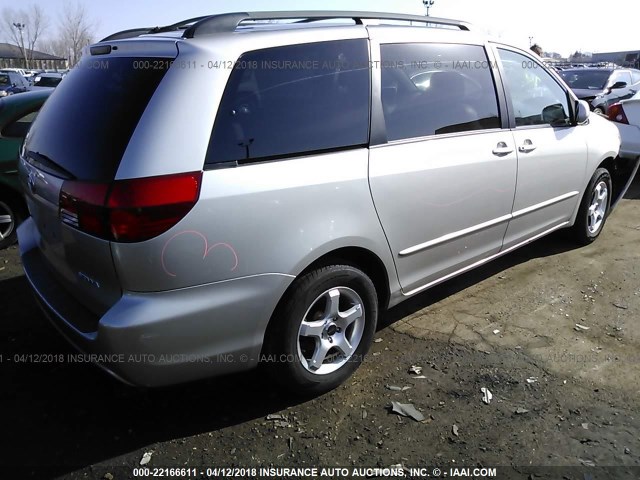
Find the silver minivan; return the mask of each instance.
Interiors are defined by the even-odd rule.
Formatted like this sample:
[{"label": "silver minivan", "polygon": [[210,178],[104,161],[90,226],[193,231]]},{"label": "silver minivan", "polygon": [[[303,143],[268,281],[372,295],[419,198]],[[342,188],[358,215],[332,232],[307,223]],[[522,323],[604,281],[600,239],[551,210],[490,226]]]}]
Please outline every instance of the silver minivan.
[{"label": "silver minivan", "polygon": [[38,116],[21,150],[20,171],[31,217],[18,229],[24,270],[46,315],[68,340],[106,370],[127,383],[146,386],[166,385],[263,366],[283,385],[297,392],[319,393],[335,387],[355,371],[369,349],[380,312],[416,294],[566,226],[578,242],[588,244],[600,234],[614,201],[623,193],[632,165],[621,165],[617,159],[620,141],[617,128],[579,102],[562,80],[528,52],[477,35],[465,22],[412,16],[356,12],[261,12],[214,15],[162,28],[122,32],[88,48],[83,60],[61,83]]}]

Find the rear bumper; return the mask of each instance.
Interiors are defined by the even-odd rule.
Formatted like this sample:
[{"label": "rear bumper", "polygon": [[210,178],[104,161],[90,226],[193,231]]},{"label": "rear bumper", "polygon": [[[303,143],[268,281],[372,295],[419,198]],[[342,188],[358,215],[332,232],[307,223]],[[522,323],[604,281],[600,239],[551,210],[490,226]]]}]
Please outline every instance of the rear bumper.
[{"label": "rear bumper", "polygon": [[26,276],[44,313],[57,329],[79,350],[89,356],[83,356],[83,361],[92,361],[119,379],[130,384],[149,387],[164,386],[251,369],[257,365],[267,324],[279,300],[292,280],[289,275],[273,274],[258,275],[173,291],[146,293],[126,292],[101,318],[91,318],[91,314],[68,292],[59,286],[36,245],[37,233],[34,222],[29,218],[18,230],[22,260]]},{"label": "rear bumper", "polygon": [[640,157],[640,127],[634,125],[630,125],[615,123],[619,130],[621,138],[621,142],[620,157],[624,158],[633,159]]}]

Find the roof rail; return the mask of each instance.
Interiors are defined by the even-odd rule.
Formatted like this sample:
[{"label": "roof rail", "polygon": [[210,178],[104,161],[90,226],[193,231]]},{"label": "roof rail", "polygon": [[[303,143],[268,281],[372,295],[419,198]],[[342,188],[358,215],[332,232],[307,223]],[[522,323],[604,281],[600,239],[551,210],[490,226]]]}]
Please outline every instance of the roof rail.
[{"label": "roof rail", "polygon": [[178,22],[169,26],[143,27],[120,31],[103,38],[100,42],[119,40],[137,37],[143,35],[185,30],[183,37],[187,38],[218,33],[235,31],[240,24],[246,21],[275,20],[300,20],[300,24],[324,20],[335,19],[352,19],[358,24],[363,24],[362,20],[366,19],[373,20],[391,20],[423,23],[429,25],[440,25],[456,27],[464,31],[472,30],[470,23],[449,19],[403,14],[349,11],[279,11],[272,12],[266,11],[264,12],[238,12],[196,17]]},{"label": "roof rail", "polygon": [[363,19],[376,20],[391,20],[423,23],[429,25],[440,25],[456,27],[464,31],[472,30],[470,23],[449,19],[414,15],[387,13],[351,11],[276,11],[274,12],[253,12],[247,13],[239,12],[214,15],[203,18],[187,28],[183,34],[183,38],[191,38],[218,33],[235,31],[240,24],[246,21],[301,19],[305,22],[334,19],[352,19],[358,24],[363,24]]},{"label": "roof rail", "polygon": [[135,37],[153,32],[156,27],[140,27],[142,28],[131,29],[118,32],[110,35],[106,37],[99,41],[99,42],[118,40]]},{"label": "roof rail", "polygon": [[175,31],[185,29],[190,25],[205,19],[210,18],[210,16],[201,16],[178,22],[169,26],[143,27],[121,31],[110,35],[99,41],[101,42],[119,40],[136,37],[147,34],[151,34]]}]

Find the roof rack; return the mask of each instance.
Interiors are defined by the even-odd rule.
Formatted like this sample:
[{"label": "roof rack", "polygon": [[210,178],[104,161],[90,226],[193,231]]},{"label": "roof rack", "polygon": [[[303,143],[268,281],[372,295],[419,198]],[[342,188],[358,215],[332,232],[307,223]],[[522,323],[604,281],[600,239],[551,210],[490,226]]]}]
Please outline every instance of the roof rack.
[{"label": "roof rack", "polygon": [[240,24],[246,21],[301,19],[306,22],[334,19],[352,19],[358,24],[363,24],[363,19],[376,20],[391,20],[423,23],[429,25],[440,25],[456,27],[464,31],[471,31],[471,25],[466,22],[442,18],[403,14],[373,12],[351,11],[271,11],[273,12],[229,13],[209,16],[196,22],[185,30],[183,38],[191,38],[211,34],[235,31]]},{"label": "roof rack", "polygon": [[185,29],[190,25],[211,17],[209,16],[201,16],[181,21],[168,26],[144,27],[121,31],[110,35],[99,41],[101,42],[119,40],[136,37],[147,34],[163,33]]},{"label": "roof rack", "polygon": [[308,23],[318,21],[334,19],[352,19],[357,24],[363,24],[363,20],[387,20],[423,23],[427,25],[439,25],[455,27],[467,32],[472,29],[469,23],[456,20],[415,15],[373,12],[349,11],[267,11],[265,12],[239,12],[197,17],[181,21],[168,26],[144,27],[121,31],[110,35],[99,42],[118,40],[137,37],[143,35],[185,30],[183,37],[188,38],[219,33],[235,31],[241,23],[248,21],[275,20],[299,20],[299,23]]}]

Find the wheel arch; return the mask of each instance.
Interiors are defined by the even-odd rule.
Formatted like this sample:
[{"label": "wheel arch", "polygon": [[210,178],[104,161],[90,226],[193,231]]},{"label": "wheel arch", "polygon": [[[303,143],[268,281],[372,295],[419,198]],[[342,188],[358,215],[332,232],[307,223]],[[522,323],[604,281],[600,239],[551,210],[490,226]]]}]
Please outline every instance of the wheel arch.
[{"label": "wheel arch", "polygon": [[366,248],[353,246],[355,247],[344,247],[333,250],[323,255],[308,265],[298,276],[302,276],[311,271],[325,266],[338,264],[347,265],[360,269],[371,279],[376,289],[378,297],[378,304],[381,309],[386,309],[389,303],[390,297],[390,289],[388,272],[382,260],[374,253]]},{"label": "wheel arch", "polygon": [[600,168],[604,168],[608,170],[611,176],[614,194],[614,197],[611,201],[611,205],[614,205],[615,192],[617,191],[614,179],[614,172],[617,168],[616,157],[609,155],[602,159],[592,170],[591,169],[586,177],[586,180],[580,195],[580,199],[576,206],[571,219],[570,226],[574,225],[584,196],[587,192],[587,188],[595,172]]},{"label": "wheel arch", "polygon": [[[347,265],[360,269],[370,278],[374,285],[378,296],[379,311],[383,311],[388,307],[391,296],[388,272],[382,259],[372,251],[362,247],[349,246],[334,249],[322,255],[311,262],[297,275],[296,279],[301,278],[309,272],[330,265]],[[293,280],[281,296],[267,324],[264,334],[264,338],[268,337],[270,330],[274,327],[277,316],[288,296],[295,287],[295,280]],[[261,356],[264,352],[265,345],[264,340],[261,349]]]}]

